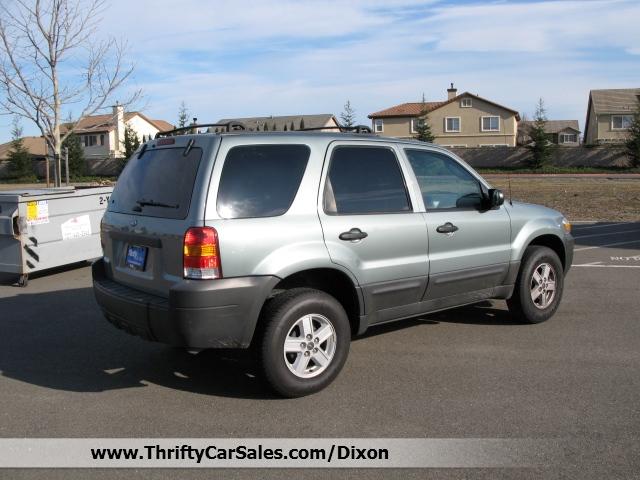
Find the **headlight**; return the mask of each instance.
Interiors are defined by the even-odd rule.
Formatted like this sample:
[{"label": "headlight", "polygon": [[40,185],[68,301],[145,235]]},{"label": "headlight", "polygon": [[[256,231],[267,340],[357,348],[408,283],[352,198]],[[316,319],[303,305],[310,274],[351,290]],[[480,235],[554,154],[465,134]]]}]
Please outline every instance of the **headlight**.
[{"label": "headlight", "polygon": [[562,226],[566,234],[567,233],[571,233],[572,226],[570,222],[566,219],[563,218],[562,222]]}]

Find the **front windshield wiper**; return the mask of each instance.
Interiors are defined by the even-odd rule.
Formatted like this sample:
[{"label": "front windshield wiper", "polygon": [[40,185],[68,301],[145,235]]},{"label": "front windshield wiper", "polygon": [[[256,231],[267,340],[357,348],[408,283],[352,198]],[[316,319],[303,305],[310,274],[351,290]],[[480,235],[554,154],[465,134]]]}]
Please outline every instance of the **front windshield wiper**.
[{"label": "front windshield wiper", "polygon": [[175,209],[179,208],[179,204],[169,204],[160,202],[156,202],[152,200],[150,200],[141,199],[136,201],[136,204],[140,207],[149,206],[165,208],[171,208]]}]

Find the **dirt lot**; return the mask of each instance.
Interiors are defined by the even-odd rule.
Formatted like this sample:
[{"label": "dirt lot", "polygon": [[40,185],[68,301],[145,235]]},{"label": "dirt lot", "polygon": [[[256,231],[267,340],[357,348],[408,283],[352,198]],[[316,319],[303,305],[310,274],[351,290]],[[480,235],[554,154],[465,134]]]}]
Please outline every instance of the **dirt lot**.
[{"label": "dirt lot", "polygon": [[[533,203],[541,204],[558,210],[565,214],[570,220],[619,221],[638,221],[640,217],[640,178],[610,178],[605,176],[565,177],[537,177],[512,175],[511,180],[511,188],[513,199]],[[484,177],[494,186],[503,190],[507,197],[509,189],[508,185],[509,181],[507,175],[497,175],[485,174]]]},{"label": "dirt lot", "polygon": [[[551,176],[517,175],[513,174],[511,178],[512,199],[545,205],[563,212],[570,220],[619,221],[638,221],[640,217],[640,176]],[[508,177],[503,174],[484,174],[483,176],[494,186],[503,190],[508,197]],[[0,183],[0,190],[27,188],[43,188],[43,184],[21,185]]]}]

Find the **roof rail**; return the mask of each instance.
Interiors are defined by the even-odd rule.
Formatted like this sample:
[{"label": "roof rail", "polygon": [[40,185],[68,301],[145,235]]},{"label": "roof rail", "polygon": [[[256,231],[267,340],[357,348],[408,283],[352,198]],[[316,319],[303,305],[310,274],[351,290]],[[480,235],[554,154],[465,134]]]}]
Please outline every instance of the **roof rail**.
[{"label": "roof rail", "polygon": [[373,133],[372,129],[368,126],[364,125],[348,126],[334,126],[314,127],[298,129],[297,131],[321,131],[331,129],[338,129],[342,133],[349,133],[351,132],[360,134],[364,133],[369,134]]},{"label": "roof rail", "polygon": [[155,138],[161,138],[165,137],[174,136],[181,132],[207,127],[221,127],[226,128],[226,132],[235,131],[242,131],[247,129],[244,124],[240,122],[236,121],[231,121],[224,123],[202,124],[195,124],[166,131],[156,133]]}]

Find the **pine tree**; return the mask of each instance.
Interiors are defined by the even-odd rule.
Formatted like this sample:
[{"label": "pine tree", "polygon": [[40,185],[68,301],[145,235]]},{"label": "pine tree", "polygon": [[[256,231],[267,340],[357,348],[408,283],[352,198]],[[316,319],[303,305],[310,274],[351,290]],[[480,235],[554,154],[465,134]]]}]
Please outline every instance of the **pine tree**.
[{"label": "pine tree", "polygon": [[530,161],[532,168],[541,168],[549,164],[555,147],[553,143],[549,141],[549,136],[545,131],[547,119],[545,106],[542,98],[540,98],[537,105],[532,125],[529,130],[529,135],[531,138],[531,142],[527,147],[530,151],[532,156]]},{"label": "pine tree", "polygon": [[301,118],[300,122],[300,126],[299,129],[302,130],[306,127],[305,126],[304,118]]},{"label": "pine tree", "polygon": [[629,137],[625,144],[626,151],[631,161],[631,166],[640,167],[640,100],[634,113],[632,122],[628,130],[629,132]]},{"label": "pine tree", "polygon": [[294,122],[292,121],[290,125],[290,130],[293,131],[295,130]]},{"label": "pine tree", "polygon": [[124,141],[122,143],[125,150],[125,154],[124,157],[120,158],[120,171],[122,171],[126,165],[128,161],[134,153],[140,146],[140,141],[137,132],[132,128],[128,125],[125,125],[124,137]]},{"label": "pine tree", "polygon": [[284,131],[288,131],[288,127],[286,123],[284,125]]},{"label": "pine tree", "polygon": [[272,131],[277,131],[277,126],[275,122],[274,122],[272,126],[272,130],[271,128]]},{"label": "pine tree", "polygon": [[347,127],[351,127],[355,126],[355,110],[352,108],[349,100],[345,103],[343,112],[339,115],[342,121],[342,126]]},{"label": "pine tree", "polygon": [[68,149],[69,177],[74,179],[80,177],[85,174],[85,168],[86,164],[84,158],[84,152],[80,137],[75,134],[71,134],[63,143],[63,153],[65,148]]},{"label": "pine tree", "polygon": [[428,120],[427,106],[426,101],[424,93],[422,97],[421,108],[421,112],[419,117],[413,120],[418,123],[415,128],[416,133],[416,139],[420,141],[425,142],[433,143],[435,139]]},{"label": "pine tree", "polygon": [[184,101],[182,101],[179,109],[178,116],[178,128],[180,128],[188,126],[189,114],[189,112]]},{"label": "pine tree", "polygon": [[27,179],[35,176],[32,167],[31,156],[28,150],[24,145],[24,142],[22,136],[23,131],[16,119],[13,123],[11,148],[10,149],[7,156],[9,163],[10,175],[17,179]]}]

